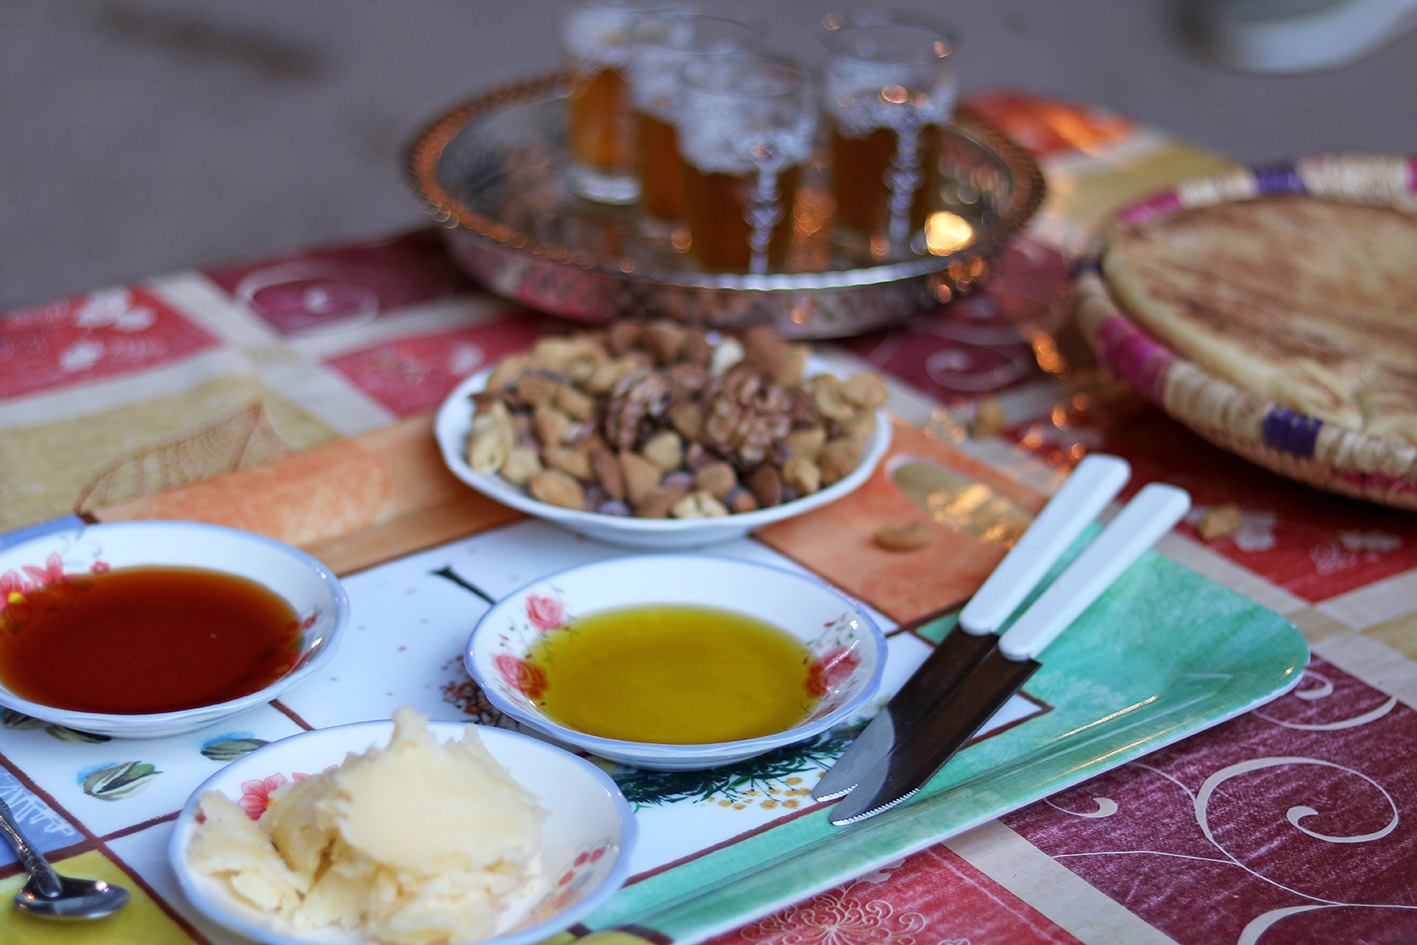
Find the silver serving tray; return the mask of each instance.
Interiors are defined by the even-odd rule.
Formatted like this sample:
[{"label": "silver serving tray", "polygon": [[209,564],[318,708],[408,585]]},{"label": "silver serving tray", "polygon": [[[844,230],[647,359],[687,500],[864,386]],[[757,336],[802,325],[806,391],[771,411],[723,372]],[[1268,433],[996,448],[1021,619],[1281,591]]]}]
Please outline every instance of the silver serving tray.
[{"label": "silver serving tray", "polygon": [[820,217],[799,228],[788,270],[764,275],[702,272],[677,245],[668,229],[645,219],[633,206],[602,205],[575,196],[568,181],[564,118],[564,86],[560,77],[548,77],[486,93],[444,112],[407,145],[405,170],[416,197],[444,227],[449,250],[457,264],[495,293],[557,316],[598,324],[621,315],[659,315],[702,326],[737,330],[767,322],[786,337],[806,339],[848,336],[890,325],[977,288],[988,277],[991,259],[1023,228],[1042,202],[1045,186],[1039,167],[1027,153],[982,118],[962,109],[949,129],[942,149],[941,199],[943,207],[965,218],[973,229],[973,242],[947,255],[913,254],[880,261],[831,239],[831,209],[820,166],[806,176],[803,204]]}]

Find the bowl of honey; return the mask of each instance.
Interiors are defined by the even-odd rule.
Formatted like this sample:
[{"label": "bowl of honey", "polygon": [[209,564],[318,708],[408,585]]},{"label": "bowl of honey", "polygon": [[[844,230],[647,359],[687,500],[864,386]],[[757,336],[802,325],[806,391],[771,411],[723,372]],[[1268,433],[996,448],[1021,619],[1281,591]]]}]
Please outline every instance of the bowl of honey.
[{"label": "bowl of honey", "polygon": [[709,554],[647,554],[612,558],[568,569],[533,582],[499,601],[478,621],[466,648],[464,663],[491,703],[506,716],[558,742],[622,764],[658,770],[695,770],[725,765],[815,737],[857,714],[880,688],[887,646],[878,623],[863,605],[815,576],[775,565]]},{"label": "bowl of honey", "polygon": [[159,737],[194,730],[275,699],[282,692],[315,673],[331,659],[349,614],[348,596],[329,569],[303,551],[259,534],[216,525],[176,521],[87,524],[76,522],[41,528],[0,550],[0,705],[27,716],[84,732],[115,737]]}]

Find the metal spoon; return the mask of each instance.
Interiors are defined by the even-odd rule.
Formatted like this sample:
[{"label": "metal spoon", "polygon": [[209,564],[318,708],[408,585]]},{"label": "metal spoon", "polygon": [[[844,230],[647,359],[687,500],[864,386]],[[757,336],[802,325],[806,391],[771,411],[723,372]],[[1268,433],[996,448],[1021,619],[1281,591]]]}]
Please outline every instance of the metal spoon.
[{"label": "metal spoon", "polygon": [[39,917],[72,920],[100,919],[115,913],[129,901],[129,893],[123,888],[110,885],[106,881],[78,879],[63,876],[55,872],[42,853],[27,840],[7,804],[0,799],[0,829],[9,841],[31,878],[14,897],[16,909]]}]

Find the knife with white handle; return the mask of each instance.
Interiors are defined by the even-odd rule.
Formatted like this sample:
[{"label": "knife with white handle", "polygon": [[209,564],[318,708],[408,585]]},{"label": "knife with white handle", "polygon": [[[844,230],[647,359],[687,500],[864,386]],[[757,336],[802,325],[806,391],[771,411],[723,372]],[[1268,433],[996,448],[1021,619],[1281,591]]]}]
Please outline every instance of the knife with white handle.
[{"label": "knife with white handle", "polygon": [[951,631],[816,784],[812,797],[821,802],[844,795],[856,785],[865,772],[876,770],[899,737],[905,737],[949,690],[995,646],[994,631],[1001,627],[1075,540],[1117,494],[1130,477],[1130,465],[1116,456],[1093,454],[1084,457],[960,613],[958,626]]},{"label": "knife with white handle", "polygon": [[830,822],[839,826],[861,821],[901,803],[919,790],[963,747],[1038,669],[1037,657],[1102,594],[1127,568],[1183,517],[1191,505],[1187,492],[1172,486],[1155,483],[1146,485],[1013,624],[997,640],[997,645],[904,737],[895,741],[887,758],[872,771],[863,775],[855,787],[830,813]]}]

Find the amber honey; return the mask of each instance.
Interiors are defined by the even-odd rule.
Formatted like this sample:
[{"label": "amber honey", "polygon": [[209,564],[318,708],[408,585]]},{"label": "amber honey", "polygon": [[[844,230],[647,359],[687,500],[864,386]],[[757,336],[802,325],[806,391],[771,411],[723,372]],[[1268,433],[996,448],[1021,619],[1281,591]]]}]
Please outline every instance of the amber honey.
[{"label": "amber honey", "polygon": [[70,577],[11,598],[0,622],[0,680],[17,695],[36,703],[70,710],[115,714],[143,714],[176,711],[228,701],[263,689],[293,669],[302,649],[301,618],[284,599],[256,581],[209,569],[144,565]]},{"label": "amber honey", "polygon": [[675,744],[699,744],[732,741],[776,733],[795,726],[809,715],[816,701],[807,691],[809,655],[803,643],[781,628],[747,615],[714,607],[658,604],[600,611],[575,619],[566,630],[549,633],[529,656],[546,677],[543,711],[560,724],[591,735],[630,741]]}]

